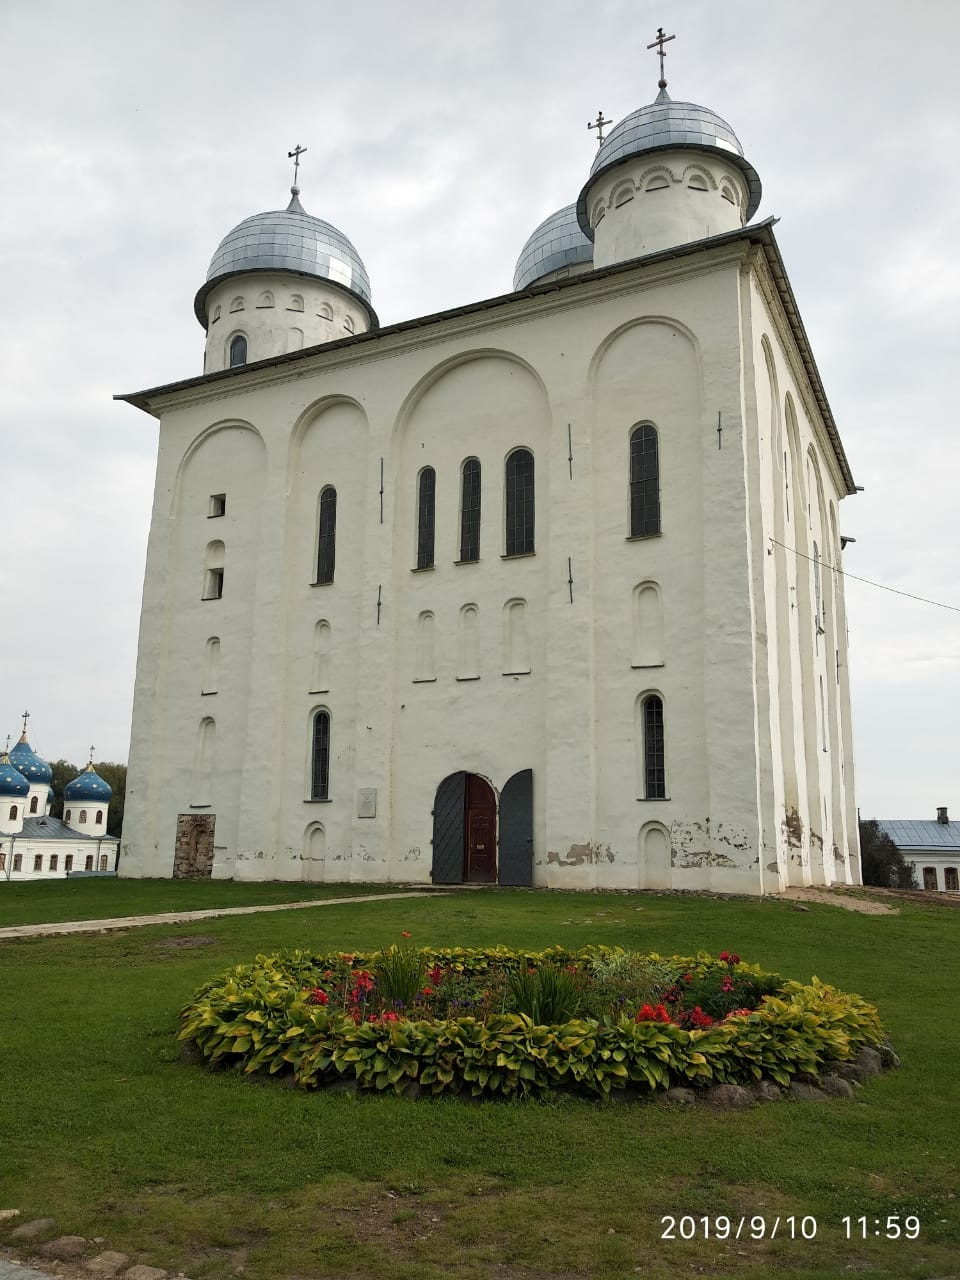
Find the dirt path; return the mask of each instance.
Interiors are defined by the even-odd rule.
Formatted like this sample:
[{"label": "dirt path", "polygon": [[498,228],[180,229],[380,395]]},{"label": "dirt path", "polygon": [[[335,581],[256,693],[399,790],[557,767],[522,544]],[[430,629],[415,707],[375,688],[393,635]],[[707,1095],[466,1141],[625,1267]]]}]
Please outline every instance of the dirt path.
[{"label": "dirt path", "polygon": [[155,924],[175,924],[222,917],[274,911],[288,911],[362,902],[374,902],[438,896],[434,889],[320,899],[288,903],[218,908],[80,921],[24,925],[0,928],[0,940],[9,939],[119,930]]},{"label": "dirt path", "polygon": [[872,894],[877,891],[859,886],[852,891],[846,886],[838,887],[790,887],[777,896],[787,899],[835,906],[852,911],[873,915],[886,915],[899,914],[901,907],[883,903],[873,898],[859,895]]}]

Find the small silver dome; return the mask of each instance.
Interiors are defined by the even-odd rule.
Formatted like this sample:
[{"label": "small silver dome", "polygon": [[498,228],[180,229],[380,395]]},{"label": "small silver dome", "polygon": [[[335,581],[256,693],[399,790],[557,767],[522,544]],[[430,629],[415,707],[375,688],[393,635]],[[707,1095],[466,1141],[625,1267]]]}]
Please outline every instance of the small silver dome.
[{"label": "small silver dome", "polygon": [[743,172],[749,188],[749,196],[746,219],[750,219],[759,207],[762,188],[758,174],[746,160],[740,142],[731,127],[711,109],[688,102],[674,102],[663,88],[654,102],[631,113],[616,125],[599,149],[591,167],[590,177],[578,201],[577,210],[580,226],[592,237],[586,213],[586,194],[596,177],[633,156],[670,148],[681,148],[724,152],[727,158]]},{"label": "small silver dome", "polygon": [[378,320],[372,308],[369,277],[359,254],[345,235],[330,224],[305,212],[294,187],[288,209],[261,213],[244,220],[227,234],[213,256],[205,282],[195,298],[195,312],[201,324],[207,328],[206,299],[214,285],[231,276],[254,271],[285,271],[307,276],[324,278],[339,286],[363,303],[374,327]]},{"label": "small silver dome", "polygon": [[593,246],[579,226],[576,205],[569,205],[552,214],[537,227],[528,239],[518,258],[514,276],[514,289],[520,291],[546,275],[565,266],[593,262]]}]

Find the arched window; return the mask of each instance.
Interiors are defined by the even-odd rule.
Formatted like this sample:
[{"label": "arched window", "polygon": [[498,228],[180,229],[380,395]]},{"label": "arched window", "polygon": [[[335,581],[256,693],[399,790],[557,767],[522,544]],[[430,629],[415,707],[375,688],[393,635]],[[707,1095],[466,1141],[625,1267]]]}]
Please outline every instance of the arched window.
[{"label": "arched window", "polygon": [[923,890],[937,890],[938,886],[937,881],[937,875],[936,868],[932,867],[924,867],[922,872],[923,878]]},{"label": "arched window", "polygon": [[651,694],[644,700],[643,707],[644,771],[644,793],[646,799],[662,799],[666,797],[665,776],[664,726],[663,701],[657,694]]},{"label": "arched window", "polygon": [[245,309],[245,302],[243,296],[236,296],[232,301],[230,305],[230,312],[233,313],[241,311]]},{"label": "arched window", "polygon": [[85,856],[85,863],[84,867],[85,871],[93,871],[93,854]]},{"label": "arched window", "polygon": [[201,807],[209,806],[211,802],[212,786],[216,746],[216,723],[212,717],[205,717],[199,722],[196,742],[193,772],[193,797],[192,806]]},{"label": "arched window", "polygon": [[205,556],[205,563],[203,599],[207,600],[220,599],[223,595],[225,556],[225,545],[222,540],[216,539],[207,544]]},{"label": "arched window", "polygon": [[221,644],[219,637],[210,637],[207,641],[205,646],[202,688],[201,693],[206,694],[215,694],[218,690]]},{"label": "arched window", "polygon": [[55,872],[58,870],[58,855],[53,854],[49,858],[49,872]]},{"label": "arched window", "polygon": [[16,820],[18,811],[16,805],[11,805],[10,807],[8,816],[9,820]]},{"label": "arched window", "polygon": [[949,892],[955,892],[960,891],[960,879],[958,879],[958,869],[954,867],[945,867],[944,872],[944,882],[945,890]]},{"label": "arched window", "polygon": [[312,738],[311,771],[311,800],[329,800],[330,721],[330,717],[328,711],[320,710],[314,715]]},{"label": "arched window", "polygon": [[420,473],[418,480],[417,501],[418,514],[417,533],[417,569],[432,568],[434,564],[435,530],[435,491],[436,483],[435,470],[431,467],[425,467]]},{"label": "arched window", "polygon": [[97,810],[95,822],[100,825],[103,821],[103,810]]},{"label": "arched window", "polygon": [[351,334],[355,332],[355,323],[353,317],[348,314],[344,316],[344,329]]},{"label": "arched window", "polygon": [[336,520],[337,495],[334,486],[327,486],[321,491],[319,503],[317,570],[316,583],[333,583],[335,566]]},{"label": "arched window", "polygon": [[33,814],[38,811],[38,798],[36,795],[32,795],[30,802],[30,813]]},{"label": "arched window", "polygon": [[222,309],[220,303],[215,307],[211,322],[212,323],[216,323],[220,320],[221,316]]},{"label": "arched window", "polygon": [[332,320],[333,316],[333,311],[331,305],[326,302],[320,304],[319,309],[317,313],[319,317],[328,320]]},{"label": "arched window", "polygon": [[272,308],[275,306],[274,295],[270,290],[265,290],[259,297],[256,306],[259,308]]},{"label": "arched window", "polygon": [[630,537],[641,537],[660,534],[660,523],[658,442],[657,429],[650,424],[642,424],[633,430],[630,437]]},{"label": "arched window", "polygon": [[65,814],[65,820],[68,824],[71,820],[72,816],[72,810],[68,809]]},{"label": "arched window", "polygon": [[81,825],[86,824],[87,820],[87,812],[85,809],[81,809],[79,816],[79,822]]},{"label": "arched window", "polygon": [[108,867],[108,858],[106,854],[101,854],[100,856],[99,869],[102,871],[106,871]]},{"label": "arched window", "polygon": [[463,463],[461,473],[461,530],[459,558],[461,562],[470,562],[479,560],[481,499],[481,466],[478,458],[468,458]]},{"label": "arched window", "polygon": [[535,498],[534,475],[534,458],[529,450],[521,448],[512,452],[506,460],[505,479],[506,532],[505,545],[505,555],[510,556],[533,553],[535,548],[534,532],[535,528],[534,513]]},{"label": "arched window", "polygon": [[302,296],[298,294],[291,295],[289,304],[287,309],[296,312],[304,312],[304,301]]},{"label": "arched window", "polygon": [[236,367],[244,365],[247,361],[247,340],[244,335],[238,334],[231,341],[229,351],[229,367]]}]

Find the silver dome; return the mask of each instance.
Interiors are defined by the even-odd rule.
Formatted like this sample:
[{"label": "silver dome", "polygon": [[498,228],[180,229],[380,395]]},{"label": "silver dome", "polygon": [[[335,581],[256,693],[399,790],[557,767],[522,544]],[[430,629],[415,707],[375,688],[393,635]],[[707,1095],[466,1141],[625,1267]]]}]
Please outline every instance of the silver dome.
[{"label": "silver dome", "polygon": [[327,279],[353,295],[364,304],[374,327],[378,322],[372,308],[369,278],[359,254],[345,235],[330,224],[305,212],[294,188],[288,209],[261,213],[243,220],[223,239],[212,258],[205,282],[195,298],[195,312],[201,324],[207,326],[206,299],[215,284],[231,276],[254,271],[289,271],[300,275]]},{"label": "silver dome", "polygon": [[586,212],[586,194],[596,177],[633,156],[670,148],[681,148],[723,152],[743,173],[750,188],[746,219],[750,219],[759,207],[762,188],[758,174],[746,160],[740,142],[731,127],[711,109],[688,102],[674,102],[663,88],[654,102],[633,112],[616,125],[599,149],[591,167],[590,177],[578,201],[577,210],[580,225],[592,239]]},{"label": "silver dome", "polygon": [[525,243],[517,261],[514,277],[514,290],[521,290],[548,274],[565,266],[593,262],[593,243],[585,236],[578,223],[576,206],[571,204],[552,214],[537,227]]}]

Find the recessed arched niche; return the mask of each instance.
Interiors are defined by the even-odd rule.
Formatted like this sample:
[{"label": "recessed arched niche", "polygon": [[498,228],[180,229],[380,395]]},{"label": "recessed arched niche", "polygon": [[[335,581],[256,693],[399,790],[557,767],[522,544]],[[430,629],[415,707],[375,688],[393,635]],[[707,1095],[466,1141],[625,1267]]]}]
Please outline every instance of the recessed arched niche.
[{"label": "recessed arched niche", "polygon": [[661,822],[648,822],[641,827],[638,836],[638,888],[665,889],[671,887],[671,859],[669,831]]},{"label": "recessed arched niche", "polygon": [[653,581],[644,581],[635,586],[632,595],[632,666],[636,668],[662,666],[664,661],[664,633],[662,595],[660,585]]}]

